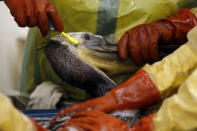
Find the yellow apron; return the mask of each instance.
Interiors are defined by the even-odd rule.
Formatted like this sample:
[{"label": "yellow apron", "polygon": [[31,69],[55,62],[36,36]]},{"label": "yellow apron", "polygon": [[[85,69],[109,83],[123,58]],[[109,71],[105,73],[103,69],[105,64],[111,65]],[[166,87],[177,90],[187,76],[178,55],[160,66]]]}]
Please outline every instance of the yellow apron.
[{"label": "yellow apron", "polygon": [[[188,2],[191,2],[195,0],[53,0],[54,3],[61,17],[64,22],[65,29],[63,30],[66,32],[90,32],[101,35],[108,39],[114,40],[118,40],[124,32],[137,25],[144,23],[148,23],[160,18],[165,17],[169,15],[179,9]],[[37,28],[32,28],[34,29],[30,29],[26,42],[26,47],[24,56],[24,60],[22,69],[21,92],[26,93],[31,93],[37,85],[42,83],[44,81],[51,81],[56,84],[64,86],[67,94],[70,97],[79,100],[85,100],[87,97],[86,93],[82,90],[76,88],[72,88],[65,84],[56,74],[47,60],[43,50],[37,50],[38,48],[43,46],[51,37],[55,35],[54,33],[50,33],[46,38],[42,38]]]}]

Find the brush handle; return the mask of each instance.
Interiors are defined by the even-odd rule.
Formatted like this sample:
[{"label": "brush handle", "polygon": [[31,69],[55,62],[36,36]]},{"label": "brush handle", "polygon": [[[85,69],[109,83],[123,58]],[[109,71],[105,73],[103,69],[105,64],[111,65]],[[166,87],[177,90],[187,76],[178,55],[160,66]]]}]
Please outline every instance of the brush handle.
[{"label": "brush handle", "polygon": [[[66,33],[64,32],[59,33],[66,38],[69,42],[75,45],[78,45],[79,43],[79,41],[74,38],[70,36]],[[51,31],[56,32],[56,30],[54,24],[51,22],[49,22],[49,27]]]}]

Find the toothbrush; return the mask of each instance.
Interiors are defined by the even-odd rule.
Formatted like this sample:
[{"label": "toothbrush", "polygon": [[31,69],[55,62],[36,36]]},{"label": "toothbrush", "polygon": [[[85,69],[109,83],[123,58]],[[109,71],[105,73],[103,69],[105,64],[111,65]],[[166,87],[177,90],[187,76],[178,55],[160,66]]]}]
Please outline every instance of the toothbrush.
[{"label": "toothbrush", "polygon": [[[79,41],[74,38],[70,36],[66,33],[65,32],[61,32],[60,34],[65,37],[65,38],[69,40],[69,42],[75,45],[78,45],[79,43]],[[56,31],[56,30],[53,24],[49,24],[50,30],[52,31]]]}]

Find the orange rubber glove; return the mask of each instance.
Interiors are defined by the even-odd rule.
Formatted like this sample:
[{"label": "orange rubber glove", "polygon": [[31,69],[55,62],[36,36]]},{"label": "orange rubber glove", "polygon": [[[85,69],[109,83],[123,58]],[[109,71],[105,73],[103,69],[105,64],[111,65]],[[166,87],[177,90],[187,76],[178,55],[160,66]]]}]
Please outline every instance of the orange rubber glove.
[{"label": "orange rubber glove", "polygon": [[107,113],[109,113],[116,110],[127,109],[137,109],[145,107],[156,103],[161,100],[160,94],[158,90],[148,74],[142,69],[141,69],[133,76],[128,80],[114,89],[104,96],[89,100],[88,101],[77,104],[71,107],[66,108],[59,113],[51,120],[51,124],[63,116],[82,111],[84,111],[89,110],[87,111],[94,110],[101,111]]},{"label": "orange rubber glove", "polygon": [[58,130],[59,131],[71,131],[71,129],[74,129],[78,131],[100,131],[104,130],[109,131],[153,131],[153,122],[152,120],[155,115],[156,114],[152,114],[141,119],[140,122],[139,122],[131,128],[128,127],[128,125],[115,117],[109,115],[99,111],[85,111],[83,112],[77,113],[72,116],[71,120],[65,122]]},{"label": "orange rubber glove", "polygon": [[5,4],[7,5],[10,10],[11,13],[18,25],[18,26],[23,27],[27,27],[25,26],[31,27],[38,26],[43,36],[47,35],[47,34],[49,31],[49,20],[53,22],[57,31],[62,32],[64,27],[63,28],[63,23],[60,18],[57,12],[55,6],[49,1],[51,0],[4,0]]},{"label": "orange rubber glove", "polygon": [[143,24],[131,29],[125,33],[122,37],[119,42],[118,53],[120,59],[124,59],[128,58],[128,55],[130,55],[132,59],[132,60],[136,65],[140,65],[147,62],[150,63],[155,61],[158,60],[159,56],[158,48],[158,44],[183,44],[187,41],[186,36],[189,30],[191,30],[196,24],[197,26],[197,19],[195,15],[188,9],[182,9],[168,18],[162,19],[150,24]]},{"label": "orange rubber glove", "polygon": [[77,113],[72,116],[72,119],[64,123],[63,127],[62,127],[57,131],[71,131],[73,128],[78,131],[129,131],[129,129],[128,125],[115,117],[109,115],[99,111],[85,111],[83,112]]},{"label": "orange rubber glove", "polygon": [[144,117],[139,121],[141,122],[138,122],[135,126],[130,129],[130,131],[153,131],[153,118],[155,115],[156,114],[153,114],[149,115],[145,117]]}]

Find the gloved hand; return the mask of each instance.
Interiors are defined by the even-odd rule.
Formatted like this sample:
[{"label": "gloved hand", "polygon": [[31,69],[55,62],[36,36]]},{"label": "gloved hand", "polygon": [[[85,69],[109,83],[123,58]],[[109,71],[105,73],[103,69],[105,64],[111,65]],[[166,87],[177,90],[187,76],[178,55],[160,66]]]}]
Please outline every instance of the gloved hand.
[{"label": "gloved hand", "polygon": [[144,117],[139,121],[141,122],[139,122],[130,129],[130,131],[153,131],[153,118],[155,115],[156,114],[152,114],[150,115],[149,115],[145,117]]},{"label": "gloved hand", "polygon": [[109,113],[116,110],[131,109],[137,109],[145,107],[149,105],[155,104],[155,103],[160,101],[161,100],[160,93],[148,74],[142,69],[141,69],[133,76],[128,80],[114,89],[104,96],[89,100],[85,102],[80,103],[68,108],[66,108],[59,113],[51,120],[51,124],[55,122],[60,118],[66,115],[82,111],[84,111],[89,110],[87,111],[94,110],[101,111],[107,113]]},{"label": "gloved hand", "polygon": [[38,26],[43,36],[47,35],[49,28],[48,24],[50,19],[54,24],[57,31],[62,32],[64,27],[63,28],[63,24],[56,10],[54,5],[49,1],[51,0],[4,0],[5,3],[8,7],[9,8],[12,15],[17,23],[20,27],[27,27],[25,26],[31,27]]},{"label": "gloved hand", "polygon": [[72,129],[76,131],[103,131],[101,130],[110,131],[129,131],[129,128],[127,124],[121,121],[115,117],[109,115],[99,111],[85,111],[83,112],[77,113],[72,116],[72,119],[64,123],[63,127],[58,130],[59,131],[72,131]]},{"label": "gloved hand", "polygon": [[162,19],[150,24],[143,24],[131,29],[124,34],[120,40],[118,46],[118,52],[119,58],[124,59],[128,58],[128,55],[130,55],[132,59],[133,62],[138,65],[148,62],[149,63],[159,59],[158,44],[177,44],[175,43],[183,44],[187,41],[186,36],[189,30],[191,30],[196,24],[197,26],[197,19],[195,15],[188,9],[182,9],[176,13],[171,16],[167,18]]}]

